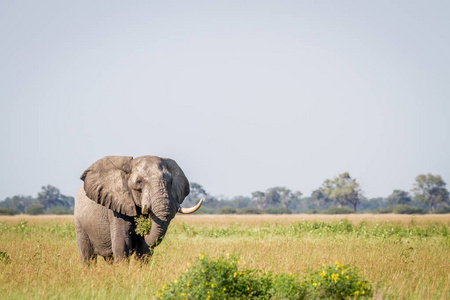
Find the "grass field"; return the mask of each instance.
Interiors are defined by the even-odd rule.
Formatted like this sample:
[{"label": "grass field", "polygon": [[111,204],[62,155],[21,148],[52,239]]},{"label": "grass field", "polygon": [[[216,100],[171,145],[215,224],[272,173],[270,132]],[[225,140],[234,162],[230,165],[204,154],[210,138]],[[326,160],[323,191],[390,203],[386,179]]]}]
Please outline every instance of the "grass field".
[{"label": "grass field", "polygon": [[76,245],[72,216],[0,216],[0,251],[6,253],[10,259],[0,257],[0,299],[54,298],[59,299],[105,299],[118,298],[137,299],[152,298],[162,285],[183,273],[188,263],[195,264],[200,253],[213,257],[229,254],[236,254],[240,257],[242,267],[272,271],[276,273],[292,273],[296,276],[303,276],[310,269],[317,269],[326,264],[338,261],[358,268],[363,276],[375,286],[375,298],[426,299],[450,299],[450,215],[361,215],[210,215],[176,216],[164,241],[156,250],[152,260],[147,266],[132,260],[128,263],[109,265],[99,258],[97,266],[87,268],[80,263]]}]

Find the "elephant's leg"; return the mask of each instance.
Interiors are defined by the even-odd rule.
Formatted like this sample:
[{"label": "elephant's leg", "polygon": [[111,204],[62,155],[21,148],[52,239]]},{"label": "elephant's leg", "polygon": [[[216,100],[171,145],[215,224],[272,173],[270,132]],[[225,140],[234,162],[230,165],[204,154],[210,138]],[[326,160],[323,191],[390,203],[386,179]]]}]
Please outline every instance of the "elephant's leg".
[{"label": "elephant's leg", "polygon": [[131,234],[133,229],[134,219],[120,214],[113,211],[114,215],[114,218],[110,219],[111,229],[111,235],[112,249],[115,261],[122,261],[127,259],[130,254],[132,243]]},{"label": "elephant's leg", "polygon": [[95,263],[96,261],[96,255],[94,252],[94,248],[88,236],[84,231],[78,230],[76,232],[76,236],[78,248],[82,261],[87,264]]}]

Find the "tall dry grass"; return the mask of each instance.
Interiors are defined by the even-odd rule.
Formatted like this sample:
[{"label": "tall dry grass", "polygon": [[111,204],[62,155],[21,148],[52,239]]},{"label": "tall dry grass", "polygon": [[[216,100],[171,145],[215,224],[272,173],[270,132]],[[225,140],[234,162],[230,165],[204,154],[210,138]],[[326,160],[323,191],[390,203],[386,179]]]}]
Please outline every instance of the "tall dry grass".
[{"label": "tall dry grass", "polygon": [[170,228],[165,240],[157,249],[153,258],[147,266],[132,260],[128,263],[108,265],[100,258],[96,266],[86,267],[80,263],[75,241],[71,217],[0,217],[0,251],[5,252],[11,257],[11,263],[0,262],[0,299],[54,298],[61,299],[137,299],[152,298],[163,283],[172,280],[181,274],[188,263],[194,264],[200,252],[213,257],[229,253],[239,254],[244,268],[269,270],[278,273],[293,273],[302,277],[308,269],[316,269],[324,263],[332,263],[336,261],[358,267],[365,278],[377,285],[377,295],[384,297],[389,295],[409,299],[450,299],[450,238],[446,233],[450,228],[450,216],[398,216],[356,215],[344,216],[355,225],[365,221],[358,230],[369,231],[381,224],[388,229],[416,227],[438,224],[434,232],[408,236],[393,234],[389,236],[361,235],[357,232],[310,230],[302,229],[298,232],[290,232],[297,222],[303,220],[319,220],[334,225],[342,216],[295,215],[289,216],[177,216]]}]

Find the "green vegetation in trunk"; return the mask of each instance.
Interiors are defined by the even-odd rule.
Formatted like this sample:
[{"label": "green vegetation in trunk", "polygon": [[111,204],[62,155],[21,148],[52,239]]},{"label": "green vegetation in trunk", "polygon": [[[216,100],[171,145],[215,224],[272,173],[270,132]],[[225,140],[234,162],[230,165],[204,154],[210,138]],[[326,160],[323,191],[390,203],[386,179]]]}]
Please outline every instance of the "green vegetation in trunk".
[{"label": "green vegetation in trunk", "polygon": [[150,215],[148,215],[146,216],[142,215],[138,217],[135,217],[135,221],[136,227],[135,232],[139,235],[143,236],[150,233],[151,225],[151,220]]}]

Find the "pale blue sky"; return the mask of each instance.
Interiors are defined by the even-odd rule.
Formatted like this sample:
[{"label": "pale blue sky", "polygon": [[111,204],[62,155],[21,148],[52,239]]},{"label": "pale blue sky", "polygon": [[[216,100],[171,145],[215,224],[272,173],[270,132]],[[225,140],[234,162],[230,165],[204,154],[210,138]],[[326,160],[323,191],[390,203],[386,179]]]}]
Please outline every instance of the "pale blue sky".
[{"label": "pale blue sky", "polygon": [[450,33],[450,1],[133,1],[4,1],[0,2],[0,135],[2,142],[0,153],[1,176],[0,199],[18,194],[35,196],[42,186],[51,183],[67,195],[74,195],[80,183],[79,176],[93,162],[106,155],[157,155],[176,159],[191,181],[199,182],[210,194],[230,197],[276,186],[285,186],[308,195],[327,179],[347,171],[360,182],[367,197],[386,197],[395,189],[411,190],[416,175],[431,172],[450,182]]}]

